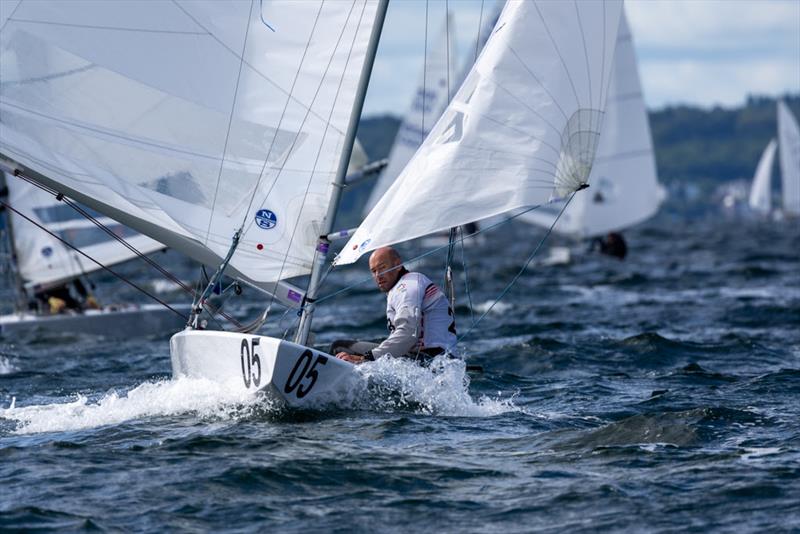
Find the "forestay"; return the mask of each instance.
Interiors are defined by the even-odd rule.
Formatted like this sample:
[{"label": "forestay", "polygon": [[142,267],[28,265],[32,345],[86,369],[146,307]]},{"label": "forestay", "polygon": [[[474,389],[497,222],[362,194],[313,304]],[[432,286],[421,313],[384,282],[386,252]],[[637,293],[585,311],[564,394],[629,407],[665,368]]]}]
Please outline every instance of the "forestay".
[{"label": "forestay", "polygon": [[480,57],[444,113],[407,167],[353,235],[336,262],[340,264],[353,262],[367,251],[522,207],[544,204],[576,191],[587,181],[597,149],[622,2],[508,2]]},{"label": "forestay", "polygon": [[[665,195],[664,191],[658,180],[650,127],[642,91],[631,33],[623,11],[620,22],[607,105],[596,158],[589,180],[591,188],[584,193],[577,195],[564,210],[553,229],[555,232],[579,238],[601,235],[635,225],[654,215]],[[550,229],[563,207],[562,202],[522,214],[520,219]]]},{"label": "forestay", "polygon": [[789,215],[800,215],[800,126],[788,107],[784,102],[780,101],[778,105],[778,127],[780,162],[782,178],[783,200],[783,208],[785,213]]},{"label": "forestay", "polygon": [[775,138],[766,147],[759,161],[753,180],[749,197],[749,205],[752,209],[767,215],[771,210],[772,169],[777,146]]},{"label": "forestay", "polygon": [[[102,264],[108,266],[133,259],[138,254],[126,247],[69,206],[59,201],[51,194],[28,182],[7,174],[5,178],[9,193],[9,204],[42,227],[80,249],[87,255]],[[96,263],[88,260],[67,247],[59,240],[16,213],[11,211],[10,218],[18,269],[26,287],[33,288],[53,286],[102,268]],[[162,249],[163,245],[95,212],[96,221],[124,240],[140,253],[147,254]]]},{"label": "forestay", "polygon": [[242,238],[227,273],[265,287],[277,280],[310,272],[319,227],[325,214],[376,9],[376,0],[323,2],[318,0],[196,2],[158,0],[101,2],[64,0],[56,2],[22,2],[3,10],[4,23],[0,40],[0,153],[27,167],[40,181],[206,264],[218,264],[230,249],[234,232],[244,225]]}]

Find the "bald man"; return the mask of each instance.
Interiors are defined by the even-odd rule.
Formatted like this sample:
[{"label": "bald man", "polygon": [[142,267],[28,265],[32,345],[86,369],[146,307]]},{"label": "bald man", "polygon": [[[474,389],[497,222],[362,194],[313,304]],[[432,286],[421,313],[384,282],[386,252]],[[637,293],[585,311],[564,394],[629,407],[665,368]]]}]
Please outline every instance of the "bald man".
[{"label": "bald man", "polygon": [[386,312],[390,336],[380,344],[349,340],[340,340],[333,343],[330,352],[338,358],[357,364],[387,356],[406,357],[423,361],[453,349],[456,343],[456,332],[453,314],[445,295],[431,280],[421,273],[410,272],[404,267],[400,255],[392,247],[383,247],[374,251],[369,260],[369,267],[376,284],[381,291],[387,294],[387,307]]}]

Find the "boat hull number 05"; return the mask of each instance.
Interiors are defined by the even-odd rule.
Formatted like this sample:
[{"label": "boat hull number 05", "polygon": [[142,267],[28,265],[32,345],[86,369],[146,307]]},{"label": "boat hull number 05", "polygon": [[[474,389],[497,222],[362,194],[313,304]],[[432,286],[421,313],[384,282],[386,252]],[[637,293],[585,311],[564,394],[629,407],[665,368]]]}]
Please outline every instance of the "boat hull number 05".
[{"label": "boat hull number 05", "polygon": [[260,384],[262,372],[260,357],[256,352],[256,348],[260,343],[260,338],[256,337],[251,339],[249,343],[247,339],[242,339],[240,355],[243,380],[246,388],[250,388],[251,384],[258,388]]},{"label": "boat hull number 05", "polygon": [[296,391],[296,397],[299,399],[305,397],[311,390],[314,386],[318,378],[318,374],[317,365],[327,365],[328,357],[321,355],[317,355],[316,360],[311,350],[305,350],[297,360],[292,370],[289,374],[288,378],[284,387],[284,393],[289,394]]}]

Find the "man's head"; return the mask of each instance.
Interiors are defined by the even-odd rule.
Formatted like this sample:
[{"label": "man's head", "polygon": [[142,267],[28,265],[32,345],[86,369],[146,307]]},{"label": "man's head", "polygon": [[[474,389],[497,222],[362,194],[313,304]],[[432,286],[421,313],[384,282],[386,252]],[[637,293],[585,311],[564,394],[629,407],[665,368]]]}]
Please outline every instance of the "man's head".
[{"label": "man's head", "polygon": [[401,275],[401,269],[402,261],[398,253],[392,247],[382,247],[374,251],[370,257],[369,262],[369,267],[376,284],[382,292],[386,293],[392,289]]}]

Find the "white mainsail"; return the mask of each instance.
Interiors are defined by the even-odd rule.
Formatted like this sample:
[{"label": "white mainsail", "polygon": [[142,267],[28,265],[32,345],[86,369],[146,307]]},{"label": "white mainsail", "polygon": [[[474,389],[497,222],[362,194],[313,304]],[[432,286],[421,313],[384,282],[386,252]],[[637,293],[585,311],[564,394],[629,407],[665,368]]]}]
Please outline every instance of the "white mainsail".
[{"label": "white mainsail", "polygon": [[335,262],[339,264],[352,263],[368,251],[522,207],[545,204],[580,189],[589,177],[601,128],[622,2],[508,2],[487,44],[457,94],[407,167],[363,222]]},{"label": "white mainsail", "polygon": [[319,0],[197,2],[176,0],[93,2],[63,0],[56,2],[22,2],[3,12],[4,21],[0,42],[0,154],[20,164],[39,181],[202,262],[217,265],[231,247],[233,234],[243,225],[243,234],[227,273],[263,287],[281,279],[308,273],[331,193],[377,7],[376,0],[326,2]]},{"label": "white mainsail", "polygon": [[782,187],[783,209],[787,215],[800,215],[800,126],[788,107],[782,100],[778,102],[778,128],[780,163],[782,179]]},{"label": "white mainsail", "polygon": [[[631,33],[623,10],[620,22],[606,112],[594,166],[589,179],[590,189],[576,196],[564,210],[553,230],[558,233],[579,238],[597,236],[632,226],[649,218],[656,213],[665,195],[663,188],[658,181],[651,133],[640,81]],[[563,207],[563,203],[555,203],[549,206],[527,212],[519,217],[523,221],[550,228]]]},{"label": "white mainsail", "polygon": [[764,150],[760,159],[753,179],[749,197],[749,206],[754,210],[768,215],[771,209],[772,169],[777,145],[776,140],[772,139]]},{"label": "white mainsail", "polygon": [[[133,259],[137,254],[126,247],[67,205],[57,200],[53,195],[26,181],[8,174],[5,178],[9,193],[9,204],[47,230],[52,232],[104,265],[109,266]],[[70,249],[60,241],[30,221],[15,212],[10,212],[10,219],[18,270],[26,288],[34,289],[56,285],[95,271],[101,267]],[[165,248],[162,244],[135,232],[112,220],[95,213],[96,220],[144,255]]]}]

